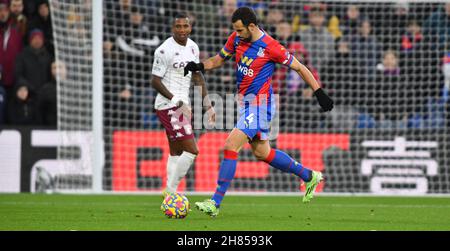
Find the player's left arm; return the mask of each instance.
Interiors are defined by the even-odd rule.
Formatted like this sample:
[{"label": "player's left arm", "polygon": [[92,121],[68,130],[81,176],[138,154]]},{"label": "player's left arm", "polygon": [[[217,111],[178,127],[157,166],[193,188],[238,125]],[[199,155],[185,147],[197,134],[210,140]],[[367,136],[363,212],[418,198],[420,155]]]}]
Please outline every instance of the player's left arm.
[{"label": "player's left arm", "polygon": [[329,111],[333,109],[333,101],[325,92],[321,87],[317,80],[316,80],[311,72],[306,66],[301,63],[292,55],[291,56],[293,57],[292,62],[289,67],[293,70],[297,72],[307,84],[311,87],[314,92],[314,94],[317,99],[319,104],[324,112]]},{"label": "player's left arm", "polygon": [[215,112],[210,100],[208,96],[208,91],[207,91],[205,78],[201,72],[193,72],[192,77],[192,79],[194,83],[194,85],[199,86],[201,90],[202,99],[206,108],[206,110],[208,114],[208,122],[212,124],[213,123],[215,123]]},{"label": "player's left arm", "polygon": [[316,91],[321,88],[320,84],[316,80],[311,72],[306,66],[301,63],[293,56],[293,60],[290,66],[289,67],[293,70],[297,72],[307,84],[311,87],[313,91]]}]

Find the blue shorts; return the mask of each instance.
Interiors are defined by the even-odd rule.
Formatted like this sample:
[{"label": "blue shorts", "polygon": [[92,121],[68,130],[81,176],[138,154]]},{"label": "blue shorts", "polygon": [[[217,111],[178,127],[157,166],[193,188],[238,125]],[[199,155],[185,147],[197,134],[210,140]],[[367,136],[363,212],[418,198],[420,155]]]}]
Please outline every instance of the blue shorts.
[{"label": "blue shorts", "polygon": [[245,133],[250,140],[252,140],[256,137],[262,140],[268,140],[270,131],[270,123],[274,117],[275,113],[275,102],[269,102],[269,105],[248,105],[240,109],[239,118],[235,127]]}]

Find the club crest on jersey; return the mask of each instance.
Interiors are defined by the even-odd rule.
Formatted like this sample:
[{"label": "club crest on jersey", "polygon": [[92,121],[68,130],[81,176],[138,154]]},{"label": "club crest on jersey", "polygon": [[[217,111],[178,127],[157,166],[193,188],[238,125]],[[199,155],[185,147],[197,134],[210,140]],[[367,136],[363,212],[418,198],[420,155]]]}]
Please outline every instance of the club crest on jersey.
[{"label": "club crest on jersey", "polygon": [[260,47],[258,52],[257,55],[259,57],[264,57],[265,56],[264,51],[265,53],[265,49],[261,47]]}]

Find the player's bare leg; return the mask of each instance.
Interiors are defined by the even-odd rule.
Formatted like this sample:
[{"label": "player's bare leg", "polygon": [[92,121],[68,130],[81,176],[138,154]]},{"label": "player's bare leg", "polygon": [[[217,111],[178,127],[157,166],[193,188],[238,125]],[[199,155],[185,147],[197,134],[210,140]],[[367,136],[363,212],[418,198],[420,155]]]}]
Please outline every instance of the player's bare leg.
[{"label": "player's bare leg", "polygon": [[294,160],[285,153],[279,150],[272,149],[269,144],[268,140],[264,140],[254,139],[251,143],[253,153],[257,159],[263,161],[276,168],[282,171],[294,174],[300,178],[305,182],[306,190],[303,198],[303,202],[309,202],[313,198],[313,194],[318,184],[323,180],[322,173],[320,172],[310,170],[302,166],[301,164]]}]

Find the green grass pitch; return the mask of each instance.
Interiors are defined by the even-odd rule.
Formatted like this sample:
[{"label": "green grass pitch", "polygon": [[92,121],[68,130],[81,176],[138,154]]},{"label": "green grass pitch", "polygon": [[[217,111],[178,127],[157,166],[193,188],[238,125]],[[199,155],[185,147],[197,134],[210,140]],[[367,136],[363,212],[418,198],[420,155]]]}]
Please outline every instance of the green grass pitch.
[{"label": "green grass pitch", "polygon": [[[186,219],[167,219],[159,209],[162,198],[156,195],[43,195],[21,194],[0,194],[0,230],[136,230],[221,231],[230,230],[273,231],[283,230],[292,231],[327,230],[450,230],[450,197],[358,197],[316,196],[310,204],[303,204],[300,196],[236,196],[230,195],[225,198],[220,215],[213,219],[193,208]],[[188,196],[191,203],[205,199],[208,196]]]}]

